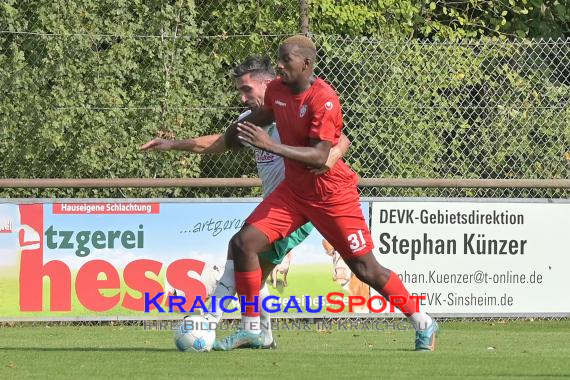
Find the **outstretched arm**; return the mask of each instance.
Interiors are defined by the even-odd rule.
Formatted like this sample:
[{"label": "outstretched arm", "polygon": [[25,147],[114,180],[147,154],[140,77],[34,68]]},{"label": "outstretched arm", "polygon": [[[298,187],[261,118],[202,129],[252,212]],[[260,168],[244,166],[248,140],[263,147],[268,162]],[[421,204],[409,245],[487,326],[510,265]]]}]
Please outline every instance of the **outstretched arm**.
[{"label": "outstretched arm", "polygon": [[[169,140],[160,138],[156,138],[146,143],[139,148],[142,150],[158,150],[163,151],[174,150],[187,151],[200,154],[213,153],[222,153],[230,149],[234,149],[243,147],[240,140],[237,137],[237,122],[228,127],[224,134],[206,135],[190,139],[176,140]],[[266,125],[273,122],[273,115],[268,111],[261,109],[252,112],[240,120],[253,120],[261,125]]]},{"label": "outstretched arm", "polygon": [[225,136],[220,134],[213,135],[206,135],[190,139],[176,140],[170,140],[159,138],[153,139],[140,147],[141,150],[156,150],[165,151],[172,150],[187,151],[200,154],[213,153],[221,153],[227,150],[225,140]]}]

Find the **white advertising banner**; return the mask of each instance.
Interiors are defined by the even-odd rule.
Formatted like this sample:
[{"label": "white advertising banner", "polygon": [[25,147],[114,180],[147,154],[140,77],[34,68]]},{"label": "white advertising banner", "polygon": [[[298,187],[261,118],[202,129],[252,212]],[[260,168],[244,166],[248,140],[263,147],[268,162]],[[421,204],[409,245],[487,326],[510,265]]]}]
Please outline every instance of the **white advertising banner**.
[{"label": "white advertising banner", "polygon": [[[216,199],[212,200],[191,199],[177,200],[137,199],[133,200],[115,199],[108,200],[94,199],[49,200],[0,200],[0,320],[30,320],[47,318],[51,320],[123,318],[180,318],[180,313],[196,313],[207,310],[193,307],[197,295],[206,300],[211,296],[225,268],[228,244],[231,238],[243,225],[247,217],[258,204],[259,200]],[[345,298],[349,296],[369,297],[369,287],[350,274],[331,246],[315,228],[300,244],[288,248],[286,255],[268,277],[267,283],[271,296],[268,308],[275,314],[290,317],[319,317],[333,314],[326,309],[330,304],[325,297],[330,293]],[[171,307],[168,297],[175,291],[186,296],[188,302],[181,306]],[[235,302],[226,315],[239,315]],[[368,220],[369,203],[363,202],[364,217]],[[276,260],[274,255],[266,254],[267,259]],[[357,312],[366,313],[361,307]]]},{"label": "white advertising banner", "polygon": [[477,314],[492,315],[519,314],[570,314],[570,300],[566,292],[570,285],[570,203],[565,202],[485,200],[407,200],[385,200],[372,203],[371,225],[376,257],[380,263],[398,273],[411,293],[426,296],[419,307],[429,313],[446,314]]}]

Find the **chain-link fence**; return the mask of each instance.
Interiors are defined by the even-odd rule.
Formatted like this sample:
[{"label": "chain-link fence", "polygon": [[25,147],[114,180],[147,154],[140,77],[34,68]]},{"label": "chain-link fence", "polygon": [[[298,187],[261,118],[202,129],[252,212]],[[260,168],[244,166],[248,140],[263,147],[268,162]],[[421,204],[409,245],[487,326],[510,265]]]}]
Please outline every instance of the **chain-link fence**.
[{"label": "chain-link fence", "polygon": [[[178,153],[141,153],[138,147],[153,137],[184,138],[221,132],[243,111],[229,71],[249,54],[265,54],[275,59],[279,41],[308,27],[301,11],[307,1],[255,0],[233,1],[209,0],[127,2],[123,0],[47,1],[8,0],[0,5],[0,178],[232,178],[257,176],[254,160],[250,152],[228,153],[217,156],[203,156]],[[570,179],[570,40],[472,40],[458,43],[332,35],[313,30],[318,52],[317,72],[337,89],[344,109],[345,131],[353,143],[345,161],[363,178]],[[120,197],[240,197],[262,194],[258,188],[199,188],[21,189],[0,189],[0,197]],[[570,190],[560,189],[389,188],[362,187],[362,196],[508,197],[569,198]],[[141,327],[142,321],[56,322],[54,323],[97,325],[130,324]],[[2,322],[0,327],[27,325],[26,323]],[[488,320],[508,321],[516,317],[493,317]],[[55,322],[31,322],[38,325]]]},{"label": "chain-link fence", "polygon": [[[130,5],[114,1],[71,3],[57,1],[48,4],[22,1],[4,5],[0,26],[0,123],[0,150],[3,163],[0,178],[83,178],[256,177],[255,163],[248,152],[203,156],[175,153],[141,153],[137,148],[154,136],[181,138],[220,132],[242,111],[230,74],[231,68],[250,54],[266,54],[274,59],[279,41],[300,30],[300,4],[296,2],[237,2],[203,1]],[[408,40],[382,40],[314,34],[320,52],[316,71],[338,90],[344,109],[346,132],[353,144],[346,160],[362,178],[410,178],[569,179],[570,169],[570,39],[528,41],[480,40],[454,43]],[[176,189],[7,189],[0,191],[2,197],[122,197],[235,196],[260,195],[259,189]],[[363,187],[364,196],[569,197],[566,189],[428,189]]]}]

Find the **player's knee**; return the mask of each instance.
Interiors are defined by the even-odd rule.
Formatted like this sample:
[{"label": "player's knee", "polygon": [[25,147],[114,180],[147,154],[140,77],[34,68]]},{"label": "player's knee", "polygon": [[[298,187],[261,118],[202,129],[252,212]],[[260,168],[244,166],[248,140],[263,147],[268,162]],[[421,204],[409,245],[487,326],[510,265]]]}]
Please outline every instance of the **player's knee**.
[{"label": "player's knee", "polygon": [[231,253],[235,259],[239,257],[243,257],[249,255],[256,255],[258,252],[257,251],[255,242],[249,237],[241,231],[232,237],[229,244]]},{"label": "player's knee", "polygon": [[231,240],[230,241],[228,244],[227,259],[228,260],[233,260],[234,258],[233,250]]},{"label": "player's knee", "polygon": [[242,256],[245,254],[246,248],[245,239],[243,238],[242,234],[238,232],[238,233],[233,236],[230,240],[229,245],[229,252],[230,250],[234,259]]}]

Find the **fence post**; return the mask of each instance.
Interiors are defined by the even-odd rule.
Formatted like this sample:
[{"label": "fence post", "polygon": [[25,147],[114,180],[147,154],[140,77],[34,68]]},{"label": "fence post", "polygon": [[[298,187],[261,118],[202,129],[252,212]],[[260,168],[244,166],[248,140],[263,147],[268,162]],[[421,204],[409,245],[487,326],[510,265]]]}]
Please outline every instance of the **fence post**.
[{"label": "fence post", "polygon": [[307,34],[309,31],[309,0],[300,0],[299,4],[300,6],[300,30],[302,34]]}]

